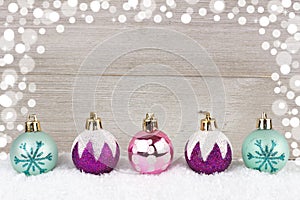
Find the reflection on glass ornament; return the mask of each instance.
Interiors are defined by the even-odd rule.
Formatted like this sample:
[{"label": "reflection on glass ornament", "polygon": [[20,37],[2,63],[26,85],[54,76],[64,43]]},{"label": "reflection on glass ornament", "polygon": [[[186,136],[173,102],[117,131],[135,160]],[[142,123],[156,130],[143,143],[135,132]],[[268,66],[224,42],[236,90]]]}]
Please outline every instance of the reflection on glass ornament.
[{"label": "reflection on glass ornament", "polygon": [[88,173],[99,175],[99,174],[108,173],[112,171],[116,166],[118,162],[119,158],[120,152],[119,146],[115,138],[111,133],[104,129],[102,127],[101,119],[97,117],[97,114],[91,111],[90,116],[86,122],[86,130],[85,130],[79,134],[73,143],[71,152],[74,165],[81,171]]},{"label": "reflection on glass ornament", "polygon": [[185,147],[185,158],[190,168],[195,171],[199,173],[210,174],[221,172],[227,169],[231,163],[232,159],[232,149],[231,144],[227,137],[223,133],[217,129],[216,121],[211,117],[209,112],[199,112],[207,114],[205,118],[201,120],[201,125],[200,130],[194,133],[189,139]]},{"label": "reflection on glass ornament", "polygon": [[25,122],[25,133],[22,134],[14,140],[10,149],[10,158],[13,168],[17,171],[26,175],[36,175],[48,172],[54,168],[56,164],[58,156],[57,147],[53,139],[46,133],[41,131],[40,123],[37,119],[36,115],[29,115],[27,122]]},{"label": "reflection on glass ornament", "polygon": [[242,147],[242,155],[245,165],[250,168],[264,172],[275,173],[282,169],[285,165],[288,160],[289,156],[289,146],[286,140],[283,135],[276,131],[272,129],[272,123],[271,119],[267,118],[267,114],[263,113],[261,118],[257,119],[257,129],[248,135],[244,141]]},{"label": "reflection on glass ornament", "polygon": [[143,174],[158,174],[166,170],[170,165],[172,161],[173,157],[173,147],[171,141],[166,134],[158,129],[157,119],[155,118],[153,113],[147,113],[145,118],[143,122],[143,131],[138,132],[131,140],[128,147],[128,154],[129,160],[133,168],[137,171]]}]

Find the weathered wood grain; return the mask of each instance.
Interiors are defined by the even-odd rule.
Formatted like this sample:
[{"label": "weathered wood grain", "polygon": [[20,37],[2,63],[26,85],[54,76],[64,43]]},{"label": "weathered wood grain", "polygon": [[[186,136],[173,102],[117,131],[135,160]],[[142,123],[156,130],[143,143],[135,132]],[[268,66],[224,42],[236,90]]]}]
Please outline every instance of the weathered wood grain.
[{"label": "weathered wood grain", "polygon": [[[112,100],[117,101],[122,101],[122,99],[112,99],[112,93],[116,84],[121,77],[115,76],[103,76],[95,92],[95,98],[96,104],[95,111],[97,111],[103,120],[103,126],[114,134],[118,139],[122,148],[122,154],[126,155],[126,148],[131,136],[141,128],[141,123],[145,113],[150,110],[154,110],[159,120],[160,128],[166,132],[172,139],[178,156],[182,154],[185,143],[188,137],[199,128],[199,120],[203,116],[198,116],[197,111],[201,109],[205,109],[210,107],[210,97],[201,77],[184,77],[193,86],[198,89],[195,94],[191,95],[179,89],[177,95],[179,96],[196,97],[199,103],[198,107],[191,105],[191,115],[195,118],[182,119],[180,104],[172,92],[158,85],[150,85],[137,89],[132,95],[132,91],[124,91],[132,97],[126,109],[129,113],[118,113],[117,110],[124,110],[116,105],[112,108]],[[280,120],[273,115],[271,111],[271,105],[274,99],[272,89],[274,84],[267,78],[223,78],[226,94],[225,105],[226,111],[224,115],[224,124],[219,124],[230,139],[235,150],[235,158],[240,157],[241,144],[246,135],[255,128],[256,119],[262,111],[268,112],[273,117],[274,123],[274,128],[282,132],[283,128],[280,124]],[[72,110],[72,79],[68,81],[50,74],[44,77],[43,84],[39,85],[43,90],[39,89],[32,97],[38,100],[38,105],[31,111],[38,113],[42,124],[42,128],[53,136],[58,144],[60,151],[69,151],[73,140],[77,134],[74,122]],[[118,114],[124,116],[122,123],[127,124],[130,131],[125,131],[118,127],[119,123],[112,114]],[[85,122],[84,119],[88,116],[89,111],[82,114],[82,124],[78,124],[82,130]],[[261,90],[252,90],[259,87],[264,84],[263,95]],[[173,81],[176,83],[181,77],[175,77]],[[132,79],[138,79],[143,77],[135,77]],[[131,77],[122,77],[126,79]]]},{"label": "weathered wood grain", "polygon": [[[278,71],[274,56],[261,49],[261,43],[268,39],[268,35],[262,36],[258,35],[258,25],[252,21],[242,27],[237,23],[226,19],[227,12],[221,13],[221,22],[213,22],[211,13],[207,17],[194,16],[191,24],[185,25],[179,22],[181,14],[185,11],[180,9],[185,1],[179,1],[173,20],[166,20],[158,25],[148,21],[140,23],[136,23],[130,20],[124,24],[112,23],[107,12],[98,13],[93,24],[89,25],[80,20],[74,26],[64,22],[66,29],[63,34],[56,33],[54,25],[47,26],[47,34],[39,37],[39,43],[45,45],[46,51],[43,55],[30,54],[36,61],[36,68],[26,76],[28,82],[33,82],[37,84],[37,92],[24,94],[24,99],[29,96],[37,101],[37,105],[29,111],[37,113],[42,124],[42,128],[53,136],[57,143],[60,151],[69,151],[73,140],[81,129],[90,110],[85,110],[82,114],[82,124],[78,124],[79,119],[74,119],[72,94],[76,78],[83,76],[100,78],[95,91],[95,110],[102,118],[104,127],[113,133],[119,140],[123,155],[125,156],[128,142],[133,134],[138,131],[145,113],[150,110],[156,111],[160,127],[171,137],[178,157],[182,154],[187,137],[197,130],[199,122],[198,110],[213,110],[207,84],[206,80],[222,80],[226,97],[220,99],[220,104],[224,104],[225,114],[215,117],[222,122],[220,125],[233,144],[235,158],[241,158],[241,144],[246,135],[255,128],[255,120],[262,111],[268,112],[274,121],[274,128],[284,132],[280,119],[272,114],[271,107],[273,101],[277,99],[273,91],[275,84],[270,77],[273,72]],[[185,35],[195,41],[204,48],[219,70],[219,74],[213,73],[209,66],[199,62],[200,73],[183,58],[170,52],[150,48],[133,51],[121,56],[110,65],[103,74],[85,70],[85,74],[78,74],[81,65],[90,53],[96,46],[115,35],[125,31],[148,27],[172,30]],[[182,102],[190,102],[189,119],[183,118]],[[124,96],[130,96],[125,112],[117,113],[125,109],[117,106]],[[126,90],[122,89],[117,95],[120,81],[130,82],[130,86],[137,86]],[[170,68],[161,68],[157,70],[142,68],[148,64],[169,66]],[[172,90],[158,80],[167,79],[172,86],[177,85],[179,90]],[[16,61],[8,68],[18,69],[17,63],[21,56],[16,54]],[[18,110],[28,103],[24,100],[14,108]],[[18,134],[15,130],[5,132],[15,138]],[[132,45],[130,39],[118,45],[125,46]],[[15,124],[23,123],[25,117],[19,116]],[[188,90],[178,83],[187,83],[192,89]],[[116,45],[111,38],[112,48],[107,51],[115,51]],[[116,115],[124,116],[122,123],[118,122]],[[4,7],[0,7],[0,18],[4,19],[3,12]],[[87,98],[83,90],[80,101]],[[25,27],[36,29],[39,28],[29,24]],[[234,5],[236,1],[229,1],[227,6]],[[209,1],[200,1],[201,5],[207,5]],[[187,54],[195,56],[192,48]],[[98,52],[104,55],[110,55],[110,52]],[[0,33],[4,30],[5,26],[0,26]],[[138,38],[142,40],[150,40],[154,38]],[[150,82],[152,76],[156,84]],[[122,124],[128,124],[127,128],[123,128]],[[1,67],[0,74],[5,69]],[[140,84],[144,79],[145,85]],[[221,86],[215,84],[216,89]],[[246,13],[242,8],[241,13]],[[13,26],[15,30],[19,27]],[[8,151],[9,146],[4,149]]]}]

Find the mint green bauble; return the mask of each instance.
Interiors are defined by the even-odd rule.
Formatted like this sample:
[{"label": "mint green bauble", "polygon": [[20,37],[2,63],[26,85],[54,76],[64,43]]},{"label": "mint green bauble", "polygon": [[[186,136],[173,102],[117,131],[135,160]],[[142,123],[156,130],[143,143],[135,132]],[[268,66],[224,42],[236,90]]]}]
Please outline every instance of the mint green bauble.
[{"label": "mint green bauble", "polygon": [[[39,130],[31,129],[32,127],[25,128],[28,132],[23,133],[13,141],[10,150],[10,157],[11,163],[14,169],[19,172],[28,175],[36,175],[48,172],[54,168],[57,162],[58,154],[57,147],[53,139],[47,134]],[[29,124],[28,120],[26,123]]]},{"label": "mint green bauble", "polygon": [[289,157],[289,146],[285,138],[278,132],[272,129],[271,125],[268,129],[268,127],[263,128],[259,128],[248,135],[244,141],[242,147],[242,154],[243,160],[246,166],[250,168],[264,172],[275,173],[282,169],[288,161]]}]

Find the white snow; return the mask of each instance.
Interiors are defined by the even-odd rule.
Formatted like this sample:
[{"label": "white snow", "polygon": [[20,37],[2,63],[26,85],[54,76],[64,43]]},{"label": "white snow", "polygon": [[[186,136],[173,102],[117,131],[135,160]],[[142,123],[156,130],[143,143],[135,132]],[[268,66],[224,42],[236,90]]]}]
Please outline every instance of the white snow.
[{"label": "white snow", "polygon": [[300,166],[295,165],[294,161],[289,161],[286,167],[277,174],[272,175],[248,169],[239,161],[234,161],[230,168],[224,173],[213,175],[201,175],[196,173],[189,169],[185,162],[184,158],[175,160],[169,170],[159,175],[140,175],[132,170],[126,157],[121,158],[116,171],[100,176],[82,173],[74,167],[69,153],[64,153],[59,155],[59,161],[57,167],[51,172],[37,176],[27,177],[14,171],[10,164],[9,160],[4,161],[0,161],[0,200],[44,200],[48,199],[59,200],[112,199],[128,200],[159,199],[167,200],[170,199],[187,199],[192,200],[207,199],[211,200],[216,199],[220,200],[237,199],[237,200],[244,199],[300,199],[299,183],[300,177]]}]

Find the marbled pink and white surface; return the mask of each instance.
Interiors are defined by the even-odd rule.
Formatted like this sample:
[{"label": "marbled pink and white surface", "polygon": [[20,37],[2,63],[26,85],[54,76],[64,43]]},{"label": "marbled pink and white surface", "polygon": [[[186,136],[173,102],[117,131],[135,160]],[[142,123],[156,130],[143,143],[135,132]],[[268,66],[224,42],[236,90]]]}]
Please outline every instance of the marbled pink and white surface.
[{"label": "marbled pink and white surface", "polygon": [[129,144],[128,149],[128,155],[130,163],[135,170],[141,173],[146,174],[158,174],[166,170],[170,165],[172,161],[173,157],[173,147],[171,141],[165,133],[161,131],[157,130],[153,132],[148,132],[142,131],[137,133],[132,139]]}]

